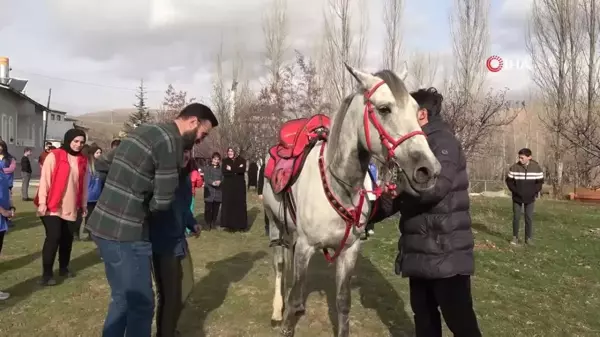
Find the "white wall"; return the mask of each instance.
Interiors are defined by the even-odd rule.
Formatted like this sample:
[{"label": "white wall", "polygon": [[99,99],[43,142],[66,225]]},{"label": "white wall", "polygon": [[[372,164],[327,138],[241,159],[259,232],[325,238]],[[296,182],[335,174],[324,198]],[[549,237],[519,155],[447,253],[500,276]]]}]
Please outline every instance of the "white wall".
[{"label": "white wall", "polygon": [[[43,147],[42,142],[43,126],[42,111],[30,102],[5,89],[0,88],[0,135],[7,144],[9,152],[17,159],[18,164],[25,148],[28,147],[32,148],[32,166],[34,175],[39,175],[39,168],[37,164],[37,160]],[[20,166],[15,172],[15,178],[20,177]]]}]

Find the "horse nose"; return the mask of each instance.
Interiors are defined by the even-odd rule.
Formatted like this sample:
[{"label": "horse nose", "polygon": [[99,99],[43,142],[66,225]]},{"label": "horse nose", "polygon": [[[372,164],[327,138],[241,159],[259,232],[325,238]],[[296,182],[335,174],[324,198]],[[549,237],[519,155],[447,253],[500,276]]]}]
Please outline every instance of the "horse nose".
[{"label": "horse nose", "polygon": [[429,182],[434,176],[434,175],[430,168],[429,168],[425,166],[421,166],[417,168],[416,168],[413,174],[413,178],[416,183],[421,184],[425,184]]}]

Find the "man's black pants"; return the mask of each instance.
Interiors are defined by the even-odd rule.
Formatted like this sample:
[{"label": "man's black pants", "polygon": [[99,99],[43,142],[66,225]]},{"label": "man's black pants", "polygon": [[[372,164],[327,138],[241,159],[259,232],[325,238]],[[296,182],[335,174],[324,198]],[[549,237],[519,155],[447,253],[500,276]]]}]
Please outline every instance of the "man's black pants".
[{"label": "man's black pants", "polygon": [[455,337],[482,337],[473,307],[471,289],[470,276],[458,275],[453,277],[441,279],[428,279],[410,278],[410,299],[414,317],[416,337],[442,337],[442,330],[440,310],[448,327]]},{"label": "man's black pants", "polygon": [[158,301],[156,318],[157,326],[157,337],[172,337],[176,336],[177,324],[181,313],[183,309],[182,296],[182,285],[183,271],[180,257],[173,255],[161,255],[153,254],[153,263],[154,273],[157,289]]},{"label": "man's black pants", "polygon": [[525,229],[525,239],[527,240],[532,239],[533,233],[533,220],[534,206],[534,202],[524,204],[513,201],[513,237],[519,237],[519,231],[521,215],[524,207]]}]

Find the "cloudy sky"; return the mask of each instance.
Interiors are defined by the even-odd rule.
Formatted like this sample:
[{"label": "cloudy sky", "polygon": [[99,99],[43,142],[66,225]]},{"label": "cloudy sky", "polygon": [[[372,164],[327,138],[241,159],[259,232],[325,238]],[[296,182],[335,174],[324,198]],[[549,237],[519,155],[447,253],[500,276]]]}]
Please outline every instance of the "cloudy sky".
[{"label": "cloudy sky", "polygon": [[[67,0],[0,0],[4,17],[0,24],[0,56],[10,57],[13,77],[29,79],[27,93],[38,101],[45,103],[48,89],[52,88],[52,107],[76,114],[106,109],[131,107],[140,77],[145,79],[151,106],[158,107],[167,85],[171,83],[178,89],[186,90],[193,96],[207,101],[210,94],[210,84],[214,70],[214,58],[220,47],[223,36],[225,51],[237,45],[244,51],[245,67],[250,76],[258,79],[264,70],[262,51],[263,43],[260,21],[270,0]],[[450,53],[449,14],[453,0],[405,0],[404,49],[407,53],[414,51],[429,51],[446,55]],[[499,55],[506,60],[527,60],[524,42],[526,16],[531,0],[492,0],[491,25],[491,54]],[[292,46],[309,55],[320,30],[324,0],[288,0]],[[371,0],[370,17],[368,66],[374,70],[381,59],[383,25],[381,21],[382,0]],[[499,88],[508,87],[515,91],[523,90],[528,84],[528,71],[521,69],[506,69],[489,76],[489,84]]]}]

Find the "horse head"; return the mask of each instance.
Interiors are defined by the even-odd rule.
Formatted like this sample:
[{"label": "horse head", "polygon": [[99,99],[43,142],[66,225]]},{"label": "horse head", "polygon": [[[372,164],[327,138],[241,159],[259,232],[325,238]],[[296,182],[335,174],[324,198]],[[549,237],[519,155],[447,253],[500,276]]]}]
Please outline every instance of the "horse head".
[{"label": "horse head", "polygon": [[357,70],[346,64],[348,70],[357,81],[363,93],[363,100],[350,106],[358,110],[351,113],[362,117],[362,122],[358,124],[359,144],[362,150],[369,152],[372,158],[381,164],[393,164],[398,166],[402,173],[403,182],[402,187],[406,192],[413,194],[430,189],[434,186],[441,169],[439,162],[431,151],[424,133],[419,125],[417,118],[418,104],[409,93],[403,81],[407,75],[406,63],[400,74],[385,70],[372,74]]}]

